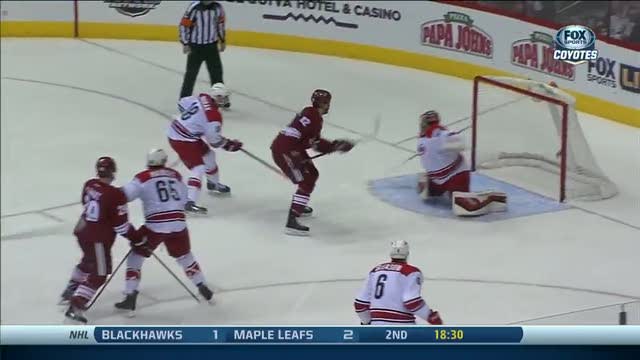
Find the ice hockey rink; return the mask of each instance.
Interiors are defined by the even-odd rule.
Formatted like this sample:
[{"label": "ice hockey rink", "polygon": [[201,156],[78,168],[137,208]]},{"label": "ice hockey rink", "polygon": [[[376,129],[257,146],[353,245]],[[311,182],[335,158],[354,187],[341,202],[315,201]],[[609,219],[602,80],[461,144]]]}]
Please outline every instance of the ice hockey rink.
[{"label": "ice hockey rink", "polygon": [[[245,149],[270,162],[269,144],[280,128],[306,104],[313,88],[327,88],[333,93],[332,111],[325,118],[325,137],[360,139],[373,131],[376,116],[381,119],[377,138],[363,141],[348,154],[326,156],[315,161],[321,175],[311,202],[316,216],[305,221],[311,226],[312,237],[284,236],[283,228],[293,186],[245,154],[218,152],[222,182],[232,187],[232,197],[200,196],[210,216],[189,219],[193,251],[209,281],[217,291],[215,306],[197,304],[155,259],[149,259],[143,269],[137,316],[131,319],[115,312],[112,303],[121,300],[125,272],[121,269],[87,316],[92,324],[359,324],[351,303],[371,267],[386,260],[390,240],[406,239],[412,247],[410,262],[421,268],[426,278],[422,295],[433,308],[439,310],[446,324],[617,324],[619,304],[628,302],[629,323],[640,322],[640,129],[579,113],[580,124],[600,166],[620,189],[617,197],[599,202],[574,202],[571,209],[487,223],[435,217],[399,209],[372,196],[367,185],[371,180],[419,172],[418,160],[399,166],[414,152],[415,142],[395,143],[417,133],[417,115],[429,109],[438,109],[445,123],[470,116],[471,81],[405,68],[323,56],[229,46],[223,57],[226,84],[233,90],[231,111],[224,113],[224,135],[244,141]],[[122,185],[143,168],[146,151],[153,147],[169,148],[164,135],[168,120],[174,114],[185,62],[179,44],[141,41],[1,39],[1,131],[2,149],[1,324],[62,324],[64,310],[55,304],[81,254],[70,232],[82,208],[78,205],[82,183],[94,175],[94,161],[103,154],[116,158],[118,169],[116,184]],[[114,268],[128,250],[128,241],[119,237],[113,250]],[[161,246],[156,253],[182,278],[187,279]],[[143,220],[139,203],[131,204],[132,223],[139,226]],[[197,90],[206,90],[209,77],[203,65]],[[171,162],[177,157],[169,150]]]}]

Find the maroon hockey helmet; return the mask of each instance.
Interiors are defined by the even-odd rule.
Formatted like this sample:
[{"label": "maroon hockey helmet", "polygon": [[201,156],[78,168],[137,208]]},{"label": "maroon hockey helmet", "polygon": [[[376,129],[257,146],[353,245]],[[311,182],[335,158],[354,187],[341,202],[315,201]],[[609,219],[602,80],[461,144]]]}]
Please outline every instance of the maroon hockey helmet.
[{"label": "maroon hockey helmet", "polygon": [[114,173],[116,172],[116,164],[113,158],[107,156],[103,156],[98,159],[96,163],[96,168],[97,176],[103,178],[107,178],[114,177]]},{"label": "maroon hockey helmet", "polygon": [[311,97],[311,101],[313,106],[316,107],[321,104],[330,104],[331,100],[332,97],[330,92],[326,90],[322,89],[315,89]]}]

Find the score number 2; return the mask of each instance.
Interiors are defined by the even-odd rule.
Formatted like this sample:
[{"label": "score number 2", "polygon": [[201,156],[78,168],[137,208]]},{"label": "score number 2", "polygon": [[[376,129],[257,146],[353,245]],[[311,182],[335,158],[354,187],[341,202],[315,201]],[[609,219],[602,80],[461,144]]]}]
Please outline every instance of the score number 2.
[{"label": "score number 2", "polygon": [[353,338],[354,333],[353,330],[344,330],[343,336],[343,340],[354,340],[354,336]]}]

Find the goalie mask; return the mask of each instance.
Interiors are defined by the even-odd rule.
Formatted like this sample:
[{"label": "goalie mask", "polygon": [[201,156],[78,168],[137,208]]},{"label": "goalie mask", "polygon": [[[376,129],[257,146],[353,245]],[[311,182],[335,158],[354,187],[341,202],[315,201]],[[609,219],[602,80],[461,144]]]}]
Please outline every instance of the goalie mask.
[{"label": "goalie mask", "polygon": [[436,123],[437,126],[440,122],[440,117],[438,112],[433,110],[429,110],[422,114],[421,114],[419,118],[420,122],[420,132],[423,133],[427,127],[433,123]]},{"label": "goalie mask", "polygon": [[219,107],[224,108],[228,108],[230,104],[230,92],[223,83],[217,83],[212,86],[210,93],[211,96]]}]

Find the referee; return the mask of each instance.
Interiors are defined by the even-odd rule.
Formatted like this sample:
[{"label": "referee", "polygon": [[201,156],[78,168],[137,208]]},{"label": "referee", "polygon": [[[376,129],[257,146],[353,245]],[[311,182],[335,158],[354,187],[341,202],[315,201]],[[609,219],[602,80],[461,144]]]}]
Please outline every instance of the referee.
[{"label": "referee", "polygon": [[180,97],[191,96],[202,62],[205,61],[210,77],[211,85],[223,82],[223,71],[219,52],[223,52],[226,48],[225,37],[225,15],[222,5],[215,1],[193,1],[186,11],[180,23],[179,29],[180,33],[180,40],[183,46],[183,53],[187,54],[186,72],[183,81]]}]

